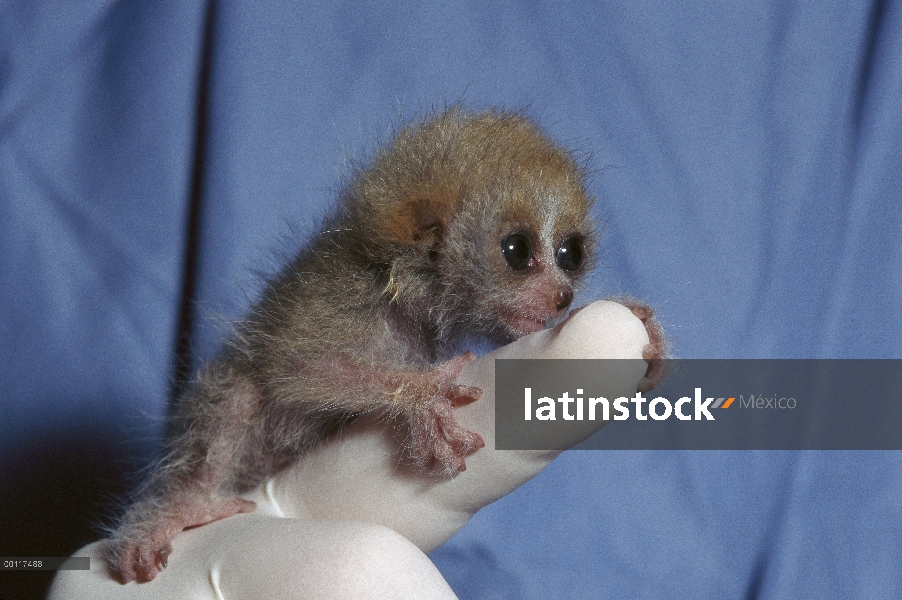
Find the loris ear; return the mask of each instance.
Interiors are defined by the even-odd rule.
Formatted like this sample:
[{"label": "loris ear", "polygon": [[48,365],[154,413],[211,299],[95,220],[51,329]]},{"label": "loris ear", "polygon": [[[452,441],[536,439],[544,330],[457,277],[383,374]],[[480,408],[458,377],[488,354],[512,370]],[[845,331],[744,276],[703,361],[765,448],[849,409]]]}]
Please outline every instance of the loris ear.
[{"label": "loris ear", "polygon": [[446,232],[446,226],[449,214],[448,205],[428,198],[416,198],[402,204],[391,217],[390,226],[398,241],[402,244],[414,248],[431,261],[435,261],[438,256],[438,250]]}]

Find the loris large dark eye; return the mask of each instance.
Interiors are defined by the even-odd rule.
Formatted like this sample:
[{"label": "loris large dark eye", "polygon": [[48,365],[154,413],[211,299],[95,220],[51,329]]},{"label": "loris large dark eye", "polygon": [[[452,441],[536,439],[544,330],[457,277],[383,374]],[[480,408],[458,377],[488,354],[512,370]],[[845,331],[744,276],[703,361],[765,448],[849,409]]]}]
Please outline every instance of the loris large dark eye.
[{"label": "loris large dark eye", "polygon": [[583,250],[582,241],[576,237],[571,237],[563,242],[556,252],[555,259],[558,266],[565,271],[574,271],[580,268],[583,261]]},{"label": "loris large dark eye", "polygon": [[531,248],[528,240],[523,234],[511,234],[502,240],[501,244],[502,252],[509,266],[516,271],[520,271],[528,267],[531,255]]}]

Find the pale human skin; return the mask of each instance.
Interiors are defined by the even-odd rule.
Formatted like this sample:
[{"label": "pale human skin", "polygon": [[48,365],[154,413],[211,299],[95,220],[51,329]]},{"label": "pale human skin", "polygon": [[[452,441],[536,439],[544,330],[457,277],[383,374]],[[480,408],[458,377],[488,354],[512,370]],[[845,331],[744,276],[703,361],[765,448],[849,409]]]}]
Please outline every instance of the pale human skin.
[{"label": "pale human skin", "polygon": [[[628,308],[615,302],[598,301],[573,314],[558,327],[531,334],[474,361],[463,370],[458,381],[484,389],[481,400],[455,409],[455,415],[462,425],[484,437],[486,446],[467,457],[467,469],[450,479],[415,473],[401,463],[398,446],[383,424],[364,418],[245,497],[257,503],[257,509],[181,533],[174,541],[168,567],[150,583],[122,585],[111,576],[98,552],[99,541],[84,548],[74,555],[91,557],[91,571],[59,571],[48,600],[115,599],[357,599],[454,599],[454,593],[426,555],[453,536],[479,509],[516,489],[544,469],[560,452],[554,451],[500,451],[494,449],[494,358],[608,358],[635,359],[635,371],[609,382],[606,397],[632,396],[646,369],[641,354],[649,339],[645,326]],[[574,445],[605,424],[599,420],[571,440]]]}]

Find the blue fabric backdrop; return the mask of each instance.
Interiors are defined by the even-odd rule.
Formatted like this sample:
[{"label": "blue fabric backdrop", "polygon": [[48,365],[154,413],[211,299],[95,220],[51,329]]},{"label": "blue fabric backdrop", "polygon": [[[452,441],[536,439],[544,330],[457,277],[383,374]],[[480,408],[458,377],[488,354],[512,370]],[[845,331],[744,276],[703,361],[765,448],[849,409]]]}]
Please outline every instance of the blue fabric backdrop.
[{"label": "blue fabric backdrop", "polygon": [[[214,350],[220,333],[214,317],[239,315],[255,288],[255,271],[270,272],[309,233],[328,206],[347,159],[364,157],[397,123],[459,100],[472,107],[523,107],[563,143],[590,154],[604,232],[602,268],[584,299],[628,292],[656,306],[679,357],[902,357],[902,3],[888,0],[707,1],[563,2],[288,2],[187,1],[179,3],[1,0],[0,10],[0,555],[64,555],[91,539],[90,520],[122,487],[122,474],[152,455],[174,377]],[[569,452],[527,486],[485,510],[433,557],[461,598],[789,598],[900,598],[902,588],[902,456],[888,452]],[[37,597],[47,578],[0,573],[0,597]]]}]

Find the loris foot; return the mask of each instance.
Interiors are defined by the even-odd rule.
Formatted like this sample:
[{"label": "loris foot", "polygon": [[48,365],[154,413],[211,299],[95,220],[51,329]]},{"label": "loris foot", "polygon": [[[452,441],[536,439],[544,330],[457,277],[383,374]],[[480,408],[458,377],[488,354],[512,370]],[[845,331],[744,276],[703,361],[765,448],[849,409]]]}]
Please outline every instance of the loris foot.
[{"label": "loris foot", "polygon": [[237,514],[251,512],[255,509],[255,503],[239,498],[215,500],[208,497],[193,496],[173,501],[159,514],[143,515],[140,503],[133,508],[118,536],[113,542],[114,565],[118,565],[119,578],[123,584],[134,580],[140,583],[152,581],[166,566],[172,550],[171,541],[185,529],[202,525]]},{"label": "loris foot", "polygon": [[466,469],[465,457],[471,452],[485,446],[483,438],[478,434],[462,428],[453,415],[453,407],[477,400],[482,396],[482,389],[454,383],[463,368],[477,357],[471,352],[467,352],[439,365],[436,369],[421,375],[414,387],[418,398],[405,414],[409,429],[409,450],[416,464],[423,469],[438,467],[443,475],[450,476]]},{"label": "loris foot", "polygon": [[644,323],[650,341],[643,349],[643,359],[649,363],[648,369],[638,385],[637,392],[647,392],[658,386],[666,374],[667,370],[666,354],[667,346],[661,325],[654,316],[653,309],[637,299],[626,297],[621,297],[611,299],[631,309],[632,313]]}]

